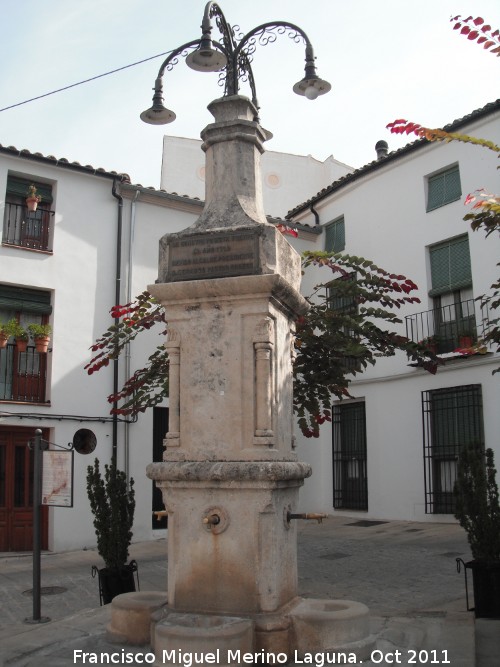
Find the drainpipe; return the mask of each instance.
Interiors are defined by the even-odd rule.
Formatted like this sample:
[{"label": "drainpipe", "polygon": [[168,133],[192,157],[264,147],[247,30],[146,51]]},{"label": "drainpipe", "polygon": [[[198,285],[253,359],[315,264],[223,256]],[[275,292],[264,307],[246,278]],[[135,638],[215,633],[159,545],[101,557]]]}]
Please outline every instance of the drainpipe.
[{"label": "drainpipe", "polygon": [[[120,304],[121,294],[121,275],[122,231],[123,209],[123,197],[117,193],[117,186],[118,180],[113,180],[112,194],[118,201],[117,235],[116,242],[116,262],[115,285],[115,296],[114,305]],[[115,468],[117,465],[118,433],[118,415],[113,414],[112,427],[112,456],[111,463]],[[113,392],[115,395],[118,391],[119,369],[118,358],[113,360]],[[113,410],[118,407],[117,400],[113,404]],[[115,318],[115,325],[119,324],[119,318]]]},{"label": "drainpipe", "polygon": [[319,225],[320,224],[320,220],[318,212],[314,209],[314,205],[312,202],[310,205],[310,210],[313,215],[314,215],[315,219],[315,225]]},{"label": "drainpipe", "polygon": [[[133,258],[133,246],[135,234],[136,204],[141,191],[137,189],[131,205],[130,224],[130,229],[128,245],[128,270],[126,294],[126,302],[129,303],[132,301],[132,280]],[[130,425],[128,419],[124,426],[124,455],[125,453],[124,470],[126,475],[127,481],[129,481],[130,471],[130,458],[129,454],[130,444]],[[125,353],[125,377],[130,378],[131,359],[130,348],[128,344]]]}]

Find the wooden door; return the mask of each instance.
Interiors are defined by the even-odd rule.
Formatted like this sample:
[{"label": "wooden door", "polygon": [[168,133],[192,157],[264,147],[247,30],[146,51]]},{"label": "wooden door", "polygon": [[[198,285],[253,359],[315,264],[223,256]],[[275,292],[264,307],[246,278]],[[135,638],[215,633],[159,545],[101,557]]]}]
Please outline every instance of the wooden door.
[{"label": "wooden door", "polygon": [[[0,551],[31,551],[33,547],[33,452],[28,446],[28,442],[34,439],[35,428],[22,428],[0,427]],[[42,549],[48,549],[48,507],[43,507],[41,513],[42,521],[41,525]],[[43,437],[48,439],[48,431],[43,431]]]}]

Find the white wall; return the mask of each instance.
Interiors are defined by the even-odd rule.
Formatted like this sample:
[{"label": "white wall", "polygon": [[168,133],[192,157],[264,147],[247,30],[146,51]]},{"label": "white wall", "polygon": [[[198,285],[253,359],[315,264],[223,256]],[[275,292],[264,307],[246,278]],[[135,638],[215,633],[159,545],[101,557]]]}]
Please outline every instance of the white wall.
[{"label": "white wall", "polygon": [[[307,156],[269,151],[265,151],[261,158],[263,201],[266,214],[275,217],[284,217],[292,207],[309,198],[328,185],[354,169],[336,160],[331,156],[322,162],[309,155]],[[205,195],[205,160],[200,140],[169,136],[164,136],[161,183],[161,189],[204,199]]]},{"label": "white wall", "polygon": [[[86,468],[97,456],[103,465],[111,460],[113,432],[107,397],[113,390],[113,375],[111,366],[89,376],[84,369],[91,357],[90,346],[113,322],[108,311],[115,304],[118,213],[118,201],[112,195],[112,178],[88,174],[0,153],[0,216],[3,221],[7,174],[13,173],[53,184],[54,244],[51,254],[0,245],[0,282],[52,291],[53,312],[50,318],[53,330],[49,363],[49,405],[5,402],[0,404],[1,428],[20,427],[50,428],[50,442],[65,446],[72,442],[74,433],[81,428],[90,428],[98,438],[95,452],[87,456],[74,454],[74,508],[49,508],[49,548],[56,551],[95,546],[95,536],[86,490]],[[178,231],[192,223],[202,206],[170,199],[165,195],[125,186],[122,220],[121,304],[145,290],[157,277],[158,241],[167,231]],[[123,470],[129,460],[128,472],[136,481],[136,513],[134,525],[134,540],[145,540],[165,533],[151,529],[151,481],[145,477],[145,468],[152,460],[152,413],[148,412],[128,426],[121,420],[118,424],[118,464]],[[151,352],[150,348],[162,342],[157,332],[151,331],[146,341],[133,349],[130,364],[132,372],[142,365]],[[119,361],[119,383],[125,380],[125,358]],[[132,250],[130,254],[131,227],[134,221]],[[130,255],[134,264],[131,272],[128,265]],[[128,442],[128,457],[125,450]]]},{"label": "white wall", "polygon": [[[430,144],[358,179],[315,205],[323,224],[345,215],[346,252],[371,259],[381,267],[397,274],[401,273],[418,283],[420,304],[401,307],[399,331],[405,335],[404,316],[431,309],[428,246],[464,233],[469,235],[474,297],[484,294],[497,278],[499,248],[498,237],[485,238],[483,231],[472,232],[463,217],[469,210],[463,203],[466,195],[481,186],[491,193],[497,191],[497,155],[485,148],[454,142]],[[454,521],[452,515],[426,515],[424,507],[423,447],[421,391],[477,383],[482,385],[486,446],[492,447],[500,461],[500,446],[498,442],[500,394],[498,376],[492,376],[492,371],[500,362],[497,354],[457,359],[440,368],[435,376],[409,366],[405,355],[399,354],[394,357],[380,360],[352,382],[350,392],[366,401],[369,509],[362,515],[374,518],[437,521]],[[298,436],[299,455],[313,465],[314,476],[306,482],[301,497],[303,511],[332,512],[332,427],[325,422],[318,442]],[[455,163],[459,164],[462,189],[461,199],[426,214],[425,176]],[[471,125],[464,133],[500,142],[500,126],[497,116]],[[305,294],[319,280],[317,271],[309,270],[302,283]],[[296,221],[313,225],[315,218],[309,212],[296,216]],[[323,247],[324,234],[316,245]],[[325,268],[323,275],[325,281],[330,273]],[[343,511],[354,517],[360,513]]]}]

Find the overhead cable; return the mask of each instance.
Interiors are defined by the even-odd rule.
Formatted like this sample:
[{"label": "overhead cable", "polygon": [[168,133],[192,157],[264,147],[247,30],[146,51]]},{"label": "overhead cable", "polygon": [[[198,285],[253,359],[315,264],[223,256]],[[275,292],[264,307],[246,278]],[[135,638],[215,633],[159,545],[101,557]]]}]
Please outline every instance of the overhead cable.
[{"label": "overhead cable", "polygon": [[0,109],[0,112],[8,110],[55,94],[98,79],[124,70],[171,53],[173,51],[167,51],[130,64],[84,80],[77,82],[47,93],[16,103]]}]

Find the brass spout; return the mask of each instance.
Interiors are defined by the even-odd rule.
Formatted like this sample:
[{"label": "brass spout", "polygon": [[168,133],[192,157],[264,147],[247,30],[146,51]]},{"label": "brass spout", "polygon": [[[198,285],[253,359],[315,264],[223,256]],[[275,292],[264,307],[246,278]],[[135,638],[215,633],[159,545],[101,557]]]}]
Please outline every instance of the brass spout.
[{"label": "brass spout", "polygon": [[328,514],[310,513],[304,513],[296,514],[289,512],[287,514],[287,521],[289,522],[294,519],[315,520],[321,524],[323,519],[328,518]]},{"label": "brass spout", "polygon": [[153,515],[155,515],[157,519],[157,521],[159,521],[164,517],[168,516],[168,511],[166,510],[162,510],[160,511],[153,511]]},{"label": "brass spout", "polygon": [[220,517],[216,514],[212,514],[203,518],[203,524],[208,525],[212,525],[214,526],[219,524],[220,522]]}]

